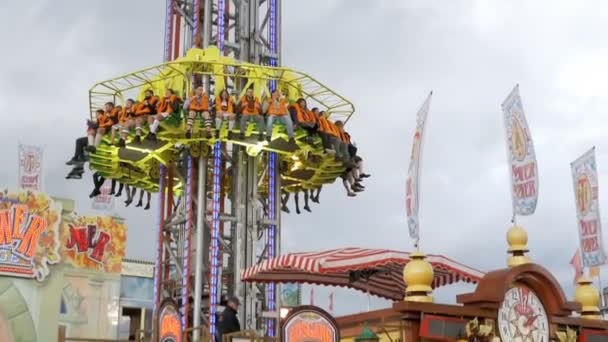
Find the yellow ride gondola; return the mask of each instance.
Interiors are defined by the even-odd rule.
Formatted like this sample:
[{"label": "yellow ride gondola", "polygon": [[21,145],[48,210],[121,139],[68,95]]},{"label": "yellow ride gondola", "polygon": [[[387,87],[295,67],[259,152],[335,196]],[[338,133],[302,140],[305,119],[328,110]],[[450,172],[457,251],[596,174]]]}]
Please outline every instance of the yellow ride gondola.
[{"label": "yellow ride gondola", "polygon": [[[288,143],[285,131],[282,127],[275,125],[269,142],[261,142],[254,138],[258,133],[254,123],[249,122],[243,138],[236,130],[231,131],[223,124],[216,137],[207,138],[200,122],[194,124],[191,137],[186,138],[184,114],[182,110],[176,110],[170,117],[160,123],[160,130],[155,141],[133,142],[134,134],[129,134],[125,148],[112,145],[108,133],[94,152],[90,156],[90,165],[102,176],[152,192],[158,191],[159,164],[167,164],[177,159],[178,154],[186,151],[195,157],[206,152],[219,139],[225,142],[245,146],[247,153],[254,156],[264,150],[276,152],[282,161],[281,175],[286,181],[283,191],[296,191],[300,189],[313,189],[334,181],[345,169],[344,163],[325,151],[319,138],[306,141],[307,132],[299,128],[294,133],[295,145]],[[174,90],[177,96],[185,98],[193,92],[193,82],[207,77],[214,86],[214,93],[217,97],[222,89],[240,89],[239,99],[247,88],[253,88],[256,97],[263,99],[270,95],[269,83],[274,81],[291,104],[301,97],[328,112],[332,119],[347,122],[354,113],[354,107],[351,102],[308,75],[290,68],[263,66],[241,62],[221,55],[215,46],[204,49],[190,49],[185,56],[173,61],[150,67],[96,84],[89,91],[91,116],[107,102],[124,103],[129,96],[143,100],[144,91],[151,89],[156,94],[164,94],[167,88]],[[180,191],[183,187],[180,181],[176,179],[174,191]]]}]

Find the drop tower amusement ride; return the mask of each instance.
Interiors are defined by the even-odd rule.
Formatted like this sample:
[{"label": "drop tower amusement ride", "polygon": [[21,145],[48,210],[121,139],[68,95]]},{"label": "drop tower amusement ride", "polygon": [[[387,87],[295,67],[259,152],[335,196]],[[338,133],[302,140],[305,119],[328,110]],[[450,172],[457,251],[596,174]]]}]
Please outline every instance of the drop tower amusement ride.
[{"label": "drop tower amusement ride", "polygon": [[[335,181],[345,169],[346,163],[325,151],[318,136],[311,139],[303,129],[296,129],[294,141],[288,141],[284,128],[276,124],[268,143],[258,141],[255,125],[249,123],[244,138],[224,122],[216,137],[207,138],[202,123],[196,120],[192,137],[185,137],[185,113],[178,111],[162,122],[156,140],[136,141],[131,132],[124,147],[113,146],[107,135],[90,158],[91,167],[105,177],[138,188],[158,193],[157,243],[155,277],[155,317],[163,300],[172,298],[180,307],[183,331],[191,331],[193,341],[200,340],[203,325],[206,335],[215,336],[217,308],[223,298],[236,295],[242,303],[239,318],[243,328],[257,331],[267,336],[278,336],[280,306],[277,285],[270,283],[243,283],[240,278],[242,270],[279,255],[281,236],[281,193],[316,188]],[[151,89],[160,96],[170,87],[186,100],[196,86],[203,85],[208,93],[217,96],[225,88],[238,99],[251,87],[257,98],[268,98],[272,90],[279,88],[290,103],[302,97],[311,104],[328,112],[330,119],[347,122],[355,110],[352,103],[305,73],[281,66],[281,0],[167,0],[164,46],[164,63],[146,68],[95,84],[90,91],[91,116],[107,102],[123,103],[130,96],[137,96],[141,101],[144,91]]]}]

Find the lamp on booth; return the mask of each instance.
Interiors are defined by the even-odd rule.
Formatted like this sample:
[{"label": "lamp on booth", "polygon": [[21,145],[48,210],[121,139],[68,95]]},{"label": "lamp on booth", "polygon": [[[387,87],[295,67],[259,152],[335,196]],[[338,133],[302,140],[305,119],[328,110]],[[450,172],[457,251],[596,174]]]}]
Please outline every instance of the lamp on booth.
[{"label": "lamp on booth", "polygon": [[404,281],[407,286],[404,301],[427,302],[433,302],[432,289],[431,285],[432,285],[434,277],[434,271],[432,265],[425,260],[425,255],[420,252],[415,252],[410,255],[411,260],[404,266],[403,277]]},{"label": "lamp on booth", "polygon": [[581,313],[581,317],[589,319],[601,319],[599,307],[600,301],[599,291],[592,285],[592,281],[588,276],[583,276],[578,279],[577,284],[575,291],[574,300],[581,304],[582,308]]},{"label": "lamp on booth", "polygon": [[527,245],[528,239],[528,235],[525,229],[518,225],[514,225],[508,230],[507,235],[507,241],[509,246],[508,251],[511,255],[508,259],[507,262],[508,267],[513,267],[525,264],[530,263],[530,258],[524,254],[530,251],[529,250]]}]

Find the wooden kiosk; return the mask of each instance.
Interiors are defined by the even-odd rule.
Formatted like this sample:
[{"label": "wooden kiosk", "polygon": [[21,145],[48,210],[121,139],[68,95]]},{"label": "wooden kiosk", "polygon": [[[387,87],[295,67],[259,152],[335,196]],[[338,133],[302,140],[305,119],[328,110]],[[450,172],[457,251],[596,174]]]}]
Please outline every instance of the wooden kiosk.
[{"label": "wooden kiosk", "polygon": [[393,304],[392,308],[336,318],[342,341],[358,341],[364,328],[370,328],[381,341],[425,342],[430,341],[528,342],[608,342],[608,321],[602,320],[599,311],[600,298],[598,290],[593,287],[591,280],[585,277],[579,278],[573,301],[567,299],[560,285],[550,272],[540,265],[532,263],[527,256],[527,232],[520,226],[513,226],[507,233],[509,248],[508,268],[493,271],[486,274],[478,284],[474,292],[457,296],[457,305],[434,303],[432,292],[433,268],[422,253],[417,253],[405,267],[403,276],[407,286],[405,300]]}]

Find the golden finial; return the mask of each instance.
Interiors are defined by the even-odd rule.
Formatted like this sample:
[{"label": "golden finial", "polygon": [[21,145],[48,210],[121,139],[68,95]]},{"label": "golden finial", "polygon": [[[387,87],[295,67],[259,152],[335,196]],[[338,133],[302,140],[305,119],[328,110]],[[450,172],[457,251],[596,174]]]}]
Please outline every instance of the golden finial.
[{"label": "golden finial", "polygon": [[507,233],[507,241],[509,245],[508,252],[512,255],[508,257],[507,263],[508,267],[513,267],[528,263],[530,262],[530,258],[524,254],[529,251],[527,246],[528,238],[527,233],[524,228],[518,225],[513,225]]},{"label": "golden finial", "polygon": [[582,308],[581,313],[581,317],[589,319],[601,319],[599,307],[600,302],[600,298],[599,291],[592,285],[592,281],[589,277],[585,276],[581,276],[577,281],[577,285],[575,291],[574,300],[581,304]]},{"label": "golden finial", "polygon": [[424,260],[426,255],[418,251],[410,255],[411,260],[404,266],[403,277],[404,281],[407,286],[404,301],[429,302],[433,302],[432,290],[431,286],[434,278],[434,273],[432,265],[428,262]]}]

